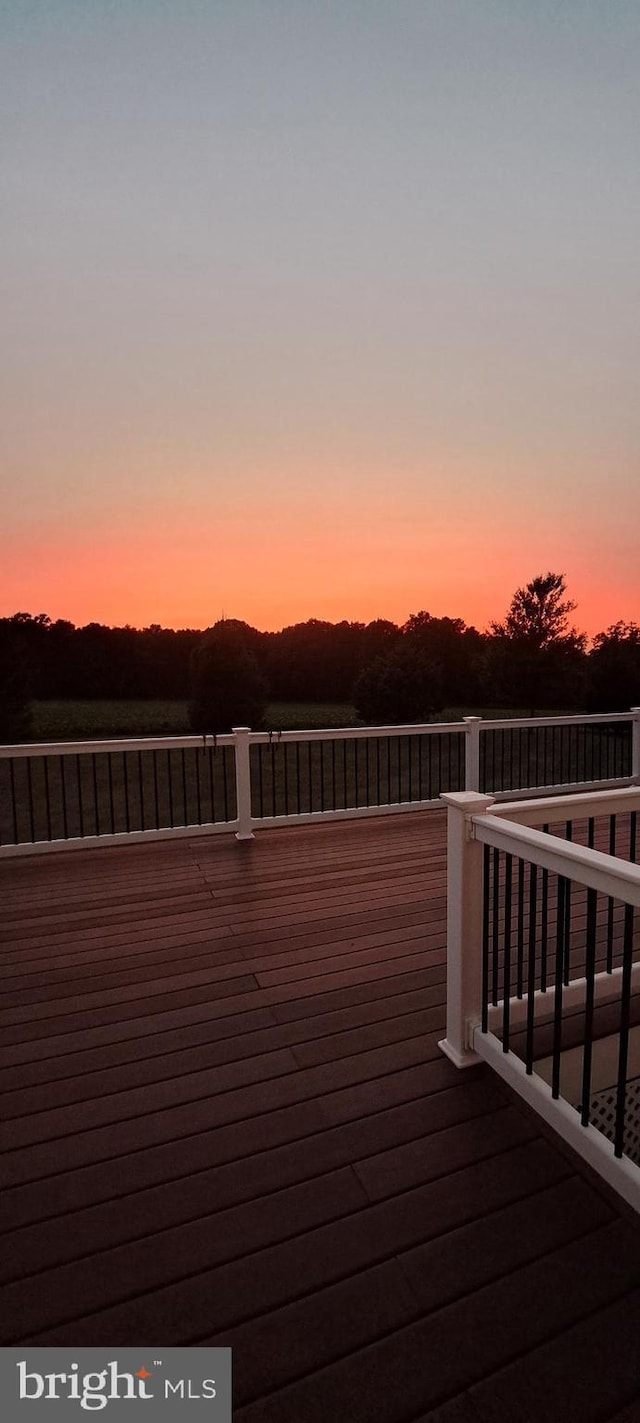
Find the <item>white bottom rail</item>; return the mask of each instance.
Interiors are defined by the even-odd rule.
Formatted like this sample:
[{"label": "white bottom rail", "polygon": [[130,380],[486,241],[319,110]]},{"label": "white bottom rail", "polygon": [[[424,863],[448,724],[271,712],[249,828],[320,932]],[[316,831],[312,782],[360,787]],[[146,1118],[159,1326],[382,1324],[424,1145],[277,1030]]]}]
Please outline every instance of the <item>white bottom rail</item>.
[{"label": "white bottom rail", "polygon": [[528,1076],[524,1063],[510,1051],[505,1053],[501,1042],[491,1033],[483,1033],[479,1025],[473,1032],[473,1050],[482,1059],[539,1114],[635,1211],[640,1213],[640,1169],[626,1157],[619,1158],[615,1156],[613,1144],[593,1124],[583,1127],[577,1110],[562,1098],[554,1099],[549,1085],[534,1073]]}]

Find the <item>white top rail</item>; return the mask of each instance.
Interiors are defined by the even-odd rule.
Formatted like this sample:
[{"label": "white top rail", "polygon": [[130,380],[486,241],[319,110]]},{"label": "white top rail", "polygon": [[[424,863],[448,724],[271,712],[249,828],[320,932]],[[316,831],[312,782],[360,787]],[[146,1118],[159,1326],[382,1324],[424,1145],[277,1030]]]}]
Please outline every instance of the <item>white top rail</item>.
[{"label": "white top rail", "polygon": [[14,758],[34,756],[54,756],[73,754],[95,754],[105,752],[117,753],[127,751],[172,749],[235,746],[235,737],[231,734],[221,734],[214,737],[210,733],[206,736],[190,734],[186,736],[158,737],[148,736],[136,738],[114,738],[95,740],[71,741],[44,743],[24,743],[0,746],[0,758]]},{"label": "white top rail", "polygon": [[[235,746],[237,737],[232,733],[214,735],[207,733],[206,737],[201,734],[165,737],[112,738],[90,741],[35,743],[22,743],[0,747],[0,758],[8,758],[106,752],[191,748]],[[250,745],[288,743],[418,735],[433,735],[466,732],[465,722],[440,723],[397,725],[385,727],[335,728],[249,732]]]},{"label": "white top rail", "polygon": [[619,713],[577,714],[521,718],[479,719],[480,731],[516,728],[556,726],[561,726],[620,723],[632,723],[634,719],[633,711]]},{"label": "white top rail", "polygon": [[271,744],[352,739],[386,738],[415,735],[435,735],[453,733],[465,733],[467,729],[464,722],[413,724],[373,727],[343,728],[326,728],[310,730],[290,730],[251,733],[251,744]]},{"label": "white top rail", "polygon": [[530,826],[518,824],[494,814],[491,809],[487,813],[471,816],[474,838],[478,841],[528,861],[552,872],[629,904],[640,907],[640,866],[572,842],[562,841]]},{"label": "white top rail", "polygon": [[489,814],[507,819],[512,822],[535,826],[579,819],[624,813],[640,810],[640,786],[628,786],[611,790],[599,790],[531,799],[492,805],[488,810]]}]

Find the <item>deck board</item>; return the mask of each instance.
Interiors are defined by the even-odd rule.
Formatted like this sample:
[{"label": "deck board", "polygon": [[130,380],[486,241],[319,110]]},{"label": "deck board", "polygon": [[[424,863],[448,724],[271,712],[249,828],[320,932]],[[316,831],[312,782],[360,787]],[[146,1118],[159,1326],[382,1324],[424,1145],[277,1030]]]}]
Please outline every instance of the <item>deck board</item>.
[{"label": "deck board", "polygon": [[[89,1344],[232,1343],[238,1423],[334,1422],[496,1423],[496,1419],[599,1419],[628,1410],[640,1371],[622,1352],[639,1321],[640,1228],[485,1066],[458,1073],[437,1048],[444,1031],[446,870],[443,814],[436,812],[261,832],[251,843],[215,835],[0,863],[2,1017],[0,1033],[5,1140],[0,1299],[5,1343]],[[571,1412],[581,1376],[592,1378],[595,1320],[607,1342],[607,1382],[594,1381],[586,1412]],[[550,1394],[540,1394],[539,1369],[549,1372]]]}]

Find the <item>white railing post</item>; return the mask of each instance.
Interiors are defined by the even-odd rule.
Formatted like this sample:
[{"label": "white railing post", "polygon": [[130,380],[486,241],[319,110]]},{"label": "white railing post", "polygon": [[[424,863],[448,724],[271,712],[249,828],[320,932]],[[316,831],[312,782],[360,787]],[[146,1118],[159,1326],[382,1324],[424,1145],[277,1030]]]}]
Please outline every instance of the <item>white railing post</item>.
[{"label": "white railing post", "polygon": [[465,791],[478,792],[480,787],[480,729],[482,718],[473,716],[463,717],[466,729],[465,742]]},{"label": "white railing post", "polygon": [[455,793],[444,793],[441,798],[448,806],[447,851],[447,1003],[446,1038],[438,1044],[441,1049],[458,1068],[470,1066],[480,1060],[470,1046],[470,1031],[481,1019],[483,876],[483,845],[471,838],[471,816],[486,811],[494,802],[494,798],[467,791]]},{"label": "white railing post", "polygon": [[633,779],[636,784],[640,784],[640,707],[632,707],[631,710],[633,718],[632,725],[632,757],[631,774]]},{"label": "white railing post", "polygon": [[244,727],[233,727],[232,731],[235,739],[235,770],[238,830],[236,832],[236,839],[243,840],[254,838],[252,823],[250,761],[250,728]]}]

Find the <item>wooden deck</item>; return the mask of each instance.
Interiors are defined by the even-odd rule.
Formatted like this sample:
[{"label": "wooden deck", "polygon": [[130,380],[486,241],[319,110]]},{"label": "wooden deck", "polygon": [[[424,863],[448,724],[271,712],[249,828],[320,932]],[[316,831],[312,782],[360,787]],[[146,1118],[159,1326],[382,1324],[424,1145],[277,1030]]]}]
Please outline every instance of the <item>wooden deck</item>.
[{"label": "wooden deck", "polygon": [[640,1226],[484,1067],[458,1073],[436,1047],[445,1029],[445,860],[443,815],[433,812],[263,833],[250,843],[215,837],[8,861],[0,865],[0,905],[4,921],[2,1045],[5,1132],[2,1273],[2,1341],[58,1345],[224,1343],[234,1346],[235,1423],[596,1423],[640,1419]]}]

